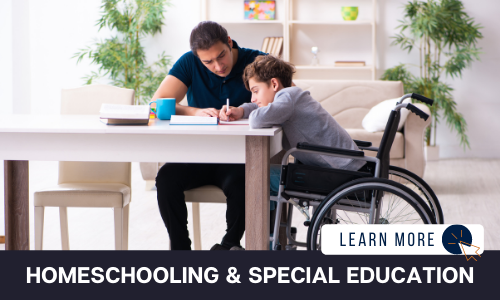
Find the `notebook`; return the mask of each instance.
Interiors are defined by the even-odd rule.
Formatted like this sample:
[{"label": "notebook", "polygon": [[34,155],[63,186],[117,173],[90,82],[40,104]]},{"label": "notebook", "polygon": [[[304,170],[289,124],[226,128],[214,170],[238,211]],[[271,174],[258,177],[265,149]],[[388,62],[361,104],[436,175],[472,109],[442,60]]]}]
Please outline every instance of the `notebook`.
[{"label": "notebook", "polygon": [[149,121],[150,110],[149,105],[131,105],[109,104],[105,103],[101,105],[100,114],[100,119],[107,119],[107,125],[147,125]]},{"label": "notebook", "polygon": [[231,121],[224,121],[220,120],[219,123],[219,125],[249,125],[249,119],[239,119],[241,120]]},{"label": "notebook", "polygon": [[171,115],[170,125],[218,125],[218,118],[214,117],[207,117],[193,116],[175,115]]}]

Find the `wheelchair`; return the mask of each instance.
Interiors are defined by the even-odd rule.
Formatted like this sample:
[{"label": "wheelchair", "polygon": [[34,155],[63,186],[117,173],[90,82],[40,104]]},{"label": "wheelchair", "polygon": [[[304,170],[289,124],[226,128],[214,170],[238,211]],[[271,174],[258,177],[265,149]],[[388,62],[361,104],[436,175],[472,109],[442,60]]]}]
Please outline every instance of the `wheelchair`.
[{"label": "wheelchair", "polygon": [[[269,200],[277,202],[275,213],[271,250],[281,250],[282,246],[279,242],[279,227],[286,227],[287,244],[285,250],[294,250],[298,246],[305,247],[309,250],[320,250],[321,242],[321,226],[325,224],[444,224],[444,219],[442,209],[435,194],[425,181],[410,171],[390,165],[389,153],[396,134],[400,118],[400,109],[408,109],[426,121],[429,116],[411,103],[402,103],[406,99],[411,98],[432,105],[433,100],[414,93],[404,95],[397,103],[390,115],[379,147],[373,147],[370,142],[354,140],[360,150],[350,150],[300,143],[285,153],[281,163],[281,174],[278,194]],[[352,171],[304,165],[297,161],[289,164],[289,157],[295,152],[325,155],[366,161],[365,167],[357,171]],[[308,226],[307,242],[296,242],[292,226],[293,206],[307,218],[303,225]],[[283,204],[287,204],[287,223],[281,222]],[[377,152],[375,157],[365,156],[363,150]],[[308,213],[311,206],[313,210],[313,217]]]}]

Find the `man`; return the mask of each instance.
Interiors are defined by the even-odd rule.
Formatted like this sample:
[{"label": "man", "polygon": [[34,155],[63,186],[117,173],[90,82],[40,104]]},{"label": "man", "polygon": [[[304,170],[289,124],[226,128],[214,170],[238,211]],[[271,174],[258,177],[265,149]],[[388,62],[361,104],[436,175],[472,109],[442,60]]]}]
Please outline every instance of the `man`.
[{"label": "man", "polygon": [[[259,55],[266,55],[259,51],[239,47],[237,43],[228,36],[226,30],[219,24],[209,21],[205,21],[198,24],[192,31],[190,38],[191,51],[184,54],[174,65],[153,96],[153,100],[159,98],[175,98],[177,102],[176,107],[176,114],[202,116],[218,117],[220,109],[226,102],[229,97],[231,106],[238,106],[251,100],[251,94],[245,87],[242,80],[243,69]],[[172,250],[191,250],[191,244],[187,227],[187,210],[184,198],[184,191],[207,185],[215,185],[222,189],[227,198],[227,209],[226,213],[227,231],[220,244],[214,245],[211,250],[220,250],[241,249],[240,241],[245,229],[245,166],[241,164],[181,164],[167,163],[160,169],[156,178],[157,196],[160,213],[169,233]],[[178,104],[187,93],[188,106],[183,106]]]}]

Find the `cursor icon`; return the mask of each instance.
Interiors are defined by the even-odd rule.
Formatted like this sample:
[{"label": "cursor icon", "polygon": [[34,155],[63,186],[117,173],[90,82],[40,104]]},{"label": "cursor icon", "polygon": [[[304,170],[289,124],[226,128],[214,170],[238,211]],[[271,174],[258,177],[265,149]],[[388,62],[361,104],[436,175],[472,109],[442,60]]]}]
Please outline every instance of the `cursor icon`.
[{"label": "cursor icon", "polygon": [[478,260],[474,257],[471,255],[477,255],[480,257],[481,257],[479,253],[478,252],[480,249],[481,248],[462,241],[459,242],[459,243],[462,250],[468,262],[471,258],[474,259],[476,261]]}]

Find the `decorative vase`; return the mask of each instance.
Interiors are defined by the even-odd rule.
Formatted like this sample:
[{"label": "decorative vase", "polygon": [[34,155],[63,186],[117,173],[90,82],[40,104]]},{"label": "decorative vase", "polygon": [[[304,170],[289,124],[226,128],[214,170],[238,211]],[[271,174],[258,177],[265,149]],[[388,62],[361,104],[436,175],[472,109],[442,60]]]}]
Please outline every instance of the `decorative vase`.
[{"label": "decorative vase", "polygon": [[343,6],[341,9],[343,19],[346,21],[353,21],[357,19],[358,13],[359,11],[357,6]]},{"label": "decorative vase", "polygon": [[425,146],[425,157],[426,161],[435,161],[439,160],[439,146],[437,145],[435,146]]},{"label": "decorative vase", "polygon": [[318,51],[319,51],[318,47],[312,47],[312,50],[311,51],[313,54],[314,55],[311,63],[312,66],[318,66],[319,64],[319,60],[317,56]]}]

